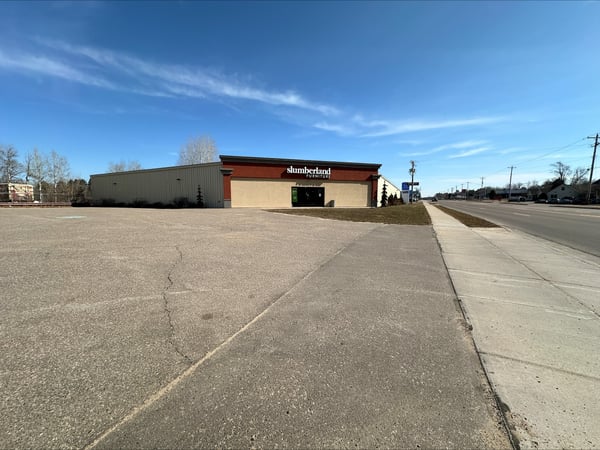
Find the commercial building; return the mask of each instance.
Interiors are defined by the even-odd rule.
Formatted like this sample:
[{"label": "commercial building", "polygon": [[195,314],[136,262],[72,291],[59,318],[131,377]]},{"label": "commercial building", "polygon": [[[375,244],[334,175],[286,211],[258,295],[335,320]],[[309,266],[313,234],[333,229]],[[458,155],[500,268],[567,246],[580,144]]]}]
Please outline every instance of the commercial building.
[{"label": "commercial building", "polygon": [[401,199],[406,203],[408,203],[408,196],[405,200],[402,196],[402,192],[400,188],[399,188],[388,179],[381,175],[378,181],[378,206],[381,207],[381,199],[384,186],[385,186],[388,199],[392,196],[396,198]]},{"label": "commercial building", "polygon": [[0,183],[0,202],[32,202],[34,195],[34,188],[32,185],[19,183]]},{"label": "commercial building", "polygon": [[205,207],[289,207],[312,206],[361,207],[376,207],[380,164],[230,156],[222,155],[219,162],[194,165],[92,175],[90,188],[94,204],[177,204],[196,203],[200,196]]}]

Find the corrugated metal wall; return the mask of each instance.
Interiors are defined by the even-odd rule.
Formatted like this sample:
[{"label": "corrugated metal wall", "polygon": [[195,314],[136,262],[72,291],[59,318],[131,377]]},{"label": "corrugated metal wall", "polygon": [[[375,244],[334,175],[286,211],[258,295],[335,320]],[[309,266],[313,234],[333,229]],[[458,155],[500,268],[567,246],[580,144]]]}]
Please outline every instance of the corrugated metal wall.
[{"label": "corrugated metal wall", "polygon": [[208,164],[184,166],[94,175],[91,176],[91,191],[94,204],[101,204],[107,201],[129,204],[136,202],[171,204],[175,203],[178,199],[186,198],[190,203],[196,203],[199,185],[201,189],[205,206],[216,208],[223,207],[223,177],[220,171],[222,165],[218,162]]}]

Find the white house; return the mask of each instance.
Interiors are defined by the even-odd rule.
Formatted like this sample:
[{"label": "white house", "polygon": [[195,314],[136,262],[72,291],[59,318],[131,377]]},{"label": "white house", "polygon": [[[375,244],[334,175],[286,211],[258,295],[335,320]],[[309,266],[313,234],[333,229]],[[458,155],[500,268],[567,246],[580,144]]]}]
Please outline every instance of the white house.
[{"label": "white house", "polygon": [[567,197],[576,198],[578,194],[577,190],[571,186],[563,184],[551,190],[547,194],[548,201],[558,201],[560,202],[563,198]]}]

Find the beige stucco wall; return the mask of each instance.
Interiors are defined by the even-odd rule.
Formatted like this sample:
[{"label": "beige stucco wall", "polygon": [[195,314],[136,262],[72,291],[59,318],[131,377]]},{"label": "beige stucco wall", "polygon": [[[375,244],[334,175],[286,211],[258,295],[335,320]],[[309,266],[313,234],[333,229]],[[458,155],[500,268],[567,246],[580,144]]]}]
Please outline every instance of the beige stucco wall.
[{"label": "beige stucco wall", "polygon": [[291,186],[312,186],[325,188],[325,204],[328,205],[330,201],[334,199],[336,207],[363,207],[370,206],[370,182],[339,182],[312,180],[311,181],[295,180],[235,179],[231,180],[232,207],[291,207]]}]

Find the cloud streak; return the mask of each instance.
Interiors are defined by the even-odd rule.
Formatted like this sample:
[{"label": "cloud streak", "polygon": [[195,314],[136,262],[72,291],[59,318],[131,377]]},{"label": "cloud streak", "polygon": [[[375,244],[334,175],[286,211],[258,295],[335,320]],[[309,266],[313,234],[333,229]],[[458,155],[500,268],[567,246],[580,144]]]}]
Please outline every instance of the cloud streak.
[{"label": "cloud streak", "polygon": [[361,124],[368,128],[374,128],[375,130],[364,133],[362,137],[379,137],[423,131],[427,131],[437,129],[478,126],[483,125],[496,123],[505,120],[501,117],[475,117],[477,118],[447,120],[441,121],[429,121],[425,120],[415,121],[376,121],[364,122]]},{"label": "cloud streak", "polygon": [[[382,119],[374,120],[365,119],[362,115],[356,115],[342,122],[337,123],[331,122],[318,122],[312,125],[315,127],[322,130],[335,132],[341,136],[350,136],[364,138],[380,138],[427,131],[454,128],[480,127],[484,125],[498,123],[507,120],[505,117],[484,117],[466,118],[447,120],[428,120],[424,119],[418,120],[413,119],[401,120],[386,120]],[[444,149],[434,149],[421,154],[435,153]]]},{"label": "cloud streak", "polygon": [[117,89],[114,84],[102,78],[85,73],[59,61],[42,56],[37,56],[25,54],[7,54],[0,49],[0,66],[8,69],[38,73],[69,80],[75,82],[101,88],[110,89]]},{"label": "cloud streak", "polygon": [[311,101],[293,90],[275,91],[263,89],[243,83],[231,76],[200,68],[154,63],[114,51],[70,44],[63,42],[36,38],[36,42],[58,53],[52,57],[38,55],[21,51],[10,54],[0,51],[0,66],[10,70],[54,77],[90,86],[148,96],[167,97],[207,98],[212,97],[251,101],[276,106],[294,108],[316,112],[324,116],[334,116],[340,113],[338,109],[330,105]]},{"label": "cloud streak", "polygon": [[489,147],[481,147],[479,148],[469,149],[453,155],[451,155],[447,158],[451,159],[462,158],[471,156],[482,153],[487,151],[491,148]]},{"label": "cloud streak", "polygon": [[429,150],[414,152],[402,155],[407,156],[422,156],[429,155],[442,152],[442,151],[449,150],[465,149],[486,144],[488,142],[484,140],[468,140],[455,143],[441,145]]},{"label": "cloud streak", "polygon": [[[312,100],[293,90],[276,90],[261,88],[239,77],[204,68],[172,64],[158,63],[115,51],[87,46],[75,45],[61,41],[38,38],[32,40],[36,46],[34,51],[15,50],[8,52],[0,48],[0,69],[57,78],[97,88],[153,97],[200,99],[233,102],[249,102],[276,107],[271,113],[284,116],[289,112],[297,116],[296,122],[322,132],[334,133],[342,137],[365,138],[380,138],[443,129],[478,127],[507,120],[502,117],[471,117],[441,120],[415,119],[398,120],[380,119],[370,119],[358,114],[353,116],[329,104]],[[450,149],[468,148],[484,143],[476,141],[466,141],[436,148],[420,154],[428,154]],[[475,154],[472,149],[452,156],[458,158]]]}]

